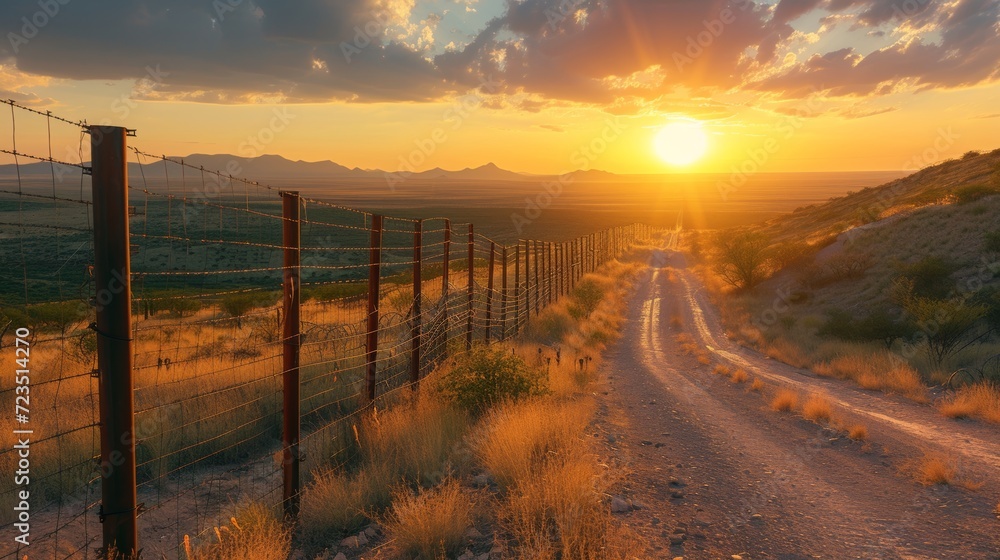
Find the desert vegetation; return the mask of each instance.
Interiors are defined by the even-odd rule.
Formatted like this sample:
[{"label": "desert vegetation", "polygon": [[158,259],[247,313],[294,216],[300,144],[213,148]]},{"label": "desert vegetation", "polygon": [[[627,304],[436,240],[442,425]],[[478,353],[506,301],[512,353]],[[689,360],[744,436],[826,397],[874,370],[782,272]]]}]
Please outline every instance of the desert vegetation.
[{"label": "desert vegetation", "polygon": [[[420,392],[403,394],[359,417],[351,442],[350,459],[315,466],[301,499],[300,523],[288,541],[304,551],[361,550],[369,540],[384,543],[379,549],[393,558],[453,558],[465,550],[503,550],[512,556],[538,558],[629,558],[639,550],[637,538],[612,517],[607,496],[619,480],[599,459],[599,452],[584,435],[594,413],[594,402],[587,389],[595,381],[602,348],[616,336],[627,284],[640,265],[611,262],[598,274],[586,275],[578,288],[534,319],[522,339],[513,343],[476,347],[442,366],[422,382]],[[217,538],[202,547],[189,547],[189,558],[238,558],[258,538],[230,527],[217,530]],[[231,524],[244,526],[238,515]]]},{"label": "desert vegetation", "polygon": [[1000,223],[997,190],[1000,178],[1000,151],[986,154],[974,153],[959,161],[947,162],[879,188],[865,190],[755,226],[705,236],[692,234],[685,245],[714,296],[726,300],[720,307],[729,335],[775,359],[828,376],[852,380],[867,389],[899,394],[921,403],[931,400],[931,387],[942,386],[947,392],[935,401],[943,414],[955,418],[974,418],[996,423],[1000,387],[1000,232],[973,224]]}]

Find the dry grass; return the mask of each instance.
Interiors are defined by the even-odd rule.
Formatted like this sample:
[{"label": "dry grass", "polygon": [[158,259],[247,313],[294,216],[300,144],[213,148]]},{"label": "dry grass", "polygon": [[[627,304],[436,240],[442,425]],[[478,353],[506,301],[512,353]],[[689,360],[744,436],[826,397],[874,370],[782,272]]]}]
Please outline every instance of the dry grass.
[{"label": "dry grass", "polygon": [[766,386],[762,380],[758,378],[754,378],[750,386],[750,390],[754,392],[762,392]]},{"label": "dry grass", "polygon": [[812,361],[805,352],[792,342],[782,338],[778,338],[765,347],[764,352],[767,356],[795,367],[805,368],[812,365]]},{"label": "dry grass", "polygon": [[502,487],[511,487],[519,481],[532,477],[544,458],[550,454],[561,454],[578,453],[583,449],[581,436],[589,422],[593,411],[593,403],[588,400],[553,402],[540,399],[524,403],[496,408],[486,414],[472,439],[472,444],[475,454]]},{"label": "dry grass", "polygon": [[230,526],[215,527],[216,541],[203,547],[193,548],[189,538],[185,535],[184,548],[187,560],[285,560],[291,552],[291,533],[269,509],[259,504],[253,504],[240,511],[230,522]]},{"label": "dry grass", "polygon": [[475,503],[473,495],[463,491],[456,480],[448,480],[434,488],[415,494],[407,488],[398,489],[393,495],[392,505],[382,521],[394,552],[400,557],[432,560],[448,557],[455,557],[464,544],[466,531],[472,526]]},{"label": "dry grass", "polygon": [[734,383],[739,384],[747,382],[749,379],[749,375],[745,370],[741,369],[737,369],[730,374],[730,380]]},{"label": "dry grass", "polygon": [[866,441],[868,438],[868,432],[867,427],[861,424],[856,424],[849,426],[846,430],[849,438],[856,441]]},{"label": "dry grass", "polygon": [[799,395],[794,391],[786,389],[782,389],[777,392],[770,405],[773,410],[781,412],[788,412],[797,408],[799,401]]},{"label": "dry grass", "polygon": [[826,376],[853,380],[865,389],[901,394],[917,402],[927,402],[927,389],[918,372],[886,352],[870,353],[856,352],[834,358],[828,362],[815,364],[813,370],[818,374]]},{"label": "dry grass", "polygon": [[957,470],[946,457],[939,454],[926,454],[916,467],[915,474],[916,479],[922,484],[926,486],[941,485],[950,485],[955,479],[957,474]]},{"label": "dry grass", "polygon": [[1000,388],[984,384],[976,384],[961,387],[953,395],[941,400],[937,407],[944,415],[953,418],[977,418],[994,423],[1000,423]]},{"label": "dry grass", "polygon": [[802,406],[802,414],[805,418],[814,422],[821,423],[830,422],[833,416],[833,408],[831,403],[827,397],[817,393],[812,393]]},{"label": "dry grass", "polygon": [[711,359],[707,352],[699,351],[697,355],[696,359],[699,363],[703,365],[707,365],[711,364]]},{"label": "dry grass", "polygon": [[370,465],[379,465],[393,475],[406,481],[429,486],[441,480],[446,476],[449,466],[449,457],[455,445],[460,442],[468,427],[468,417],[460,410],[444,403],[427,392],[421,394],[411,403],[398,405],[386,410],[378,410],[365,418],[360,429],[360,444],[362,453]]},{"label": "dry grass", "polygon": [[713,373],[720,375],[726,376],[730,375],[732,370],[727,366],[722,364],[718,364],[713,368]]}]

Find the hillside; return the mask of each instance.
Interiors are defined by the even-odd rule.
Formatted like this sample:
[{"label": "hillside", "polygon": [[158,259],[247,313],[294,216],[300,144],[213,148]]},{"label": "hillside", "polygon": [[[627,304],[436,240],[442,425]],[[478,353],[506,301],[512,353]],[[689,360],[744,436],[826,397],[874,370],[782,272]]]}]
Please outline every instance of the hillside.
[{"label": "hillside", "polygon": [[[961,159],[945,162],[892,182],[798,210],[752,228],[771,240],[771,278],[738,298],[755,333],[748,337],[757,345],[769,345],[774,356],[791,364],[823,364],[851,350],[832,343],[837,340],[868,344],[910,356],[912,365],[929,380],[942,381],[942,375],[961,367],[979,368],[1000,349],[990,332],[1000,318],[1000,149],[986,154],[968,154]],[[957,331],[958,342],[944,360],[930,359],[918,337],[936,337],[941,330],[953,327],[952,316],[973,309],[977,317],[972,328]],[[915,282],[912,295],[949,312],[924,318],[916,317],[896,282],[901,279]]]}]

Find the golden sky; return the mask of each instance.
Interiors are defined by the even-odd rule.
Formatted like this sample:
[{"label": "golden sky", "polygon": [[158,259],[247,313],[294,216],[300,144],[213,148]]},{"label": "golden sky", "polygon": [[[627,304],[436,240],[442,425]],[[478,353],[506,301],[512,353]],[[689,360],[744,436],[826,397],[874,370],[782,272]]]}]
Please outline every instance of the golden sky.
[{"label": "golden sky", "polygon": [[[916,168],[970,151],[1000,148],[1000,29],[998,0],[783,0],[779,2],[612,0],[324,0],[70,2],[40,16],[40,3],[17,0],[0,7],[6,41],[0,41],[0,96],[63,116],[137,128],[136,145],[149,152],[180,156],[193,153],[278,154],[291,159],[332,160],[346,166],[389,170],[475,167],[492,161],[503,168],[532,173],[556,173],[586,167],[620,173],[727,172],[740,167],[762,171],[890,170]],[[658,158],[653,138],[668,122],[698,119],[709,141],[705,157],[681,169]],[[44,137],[22,140],[21,150],[46,150]]]}]

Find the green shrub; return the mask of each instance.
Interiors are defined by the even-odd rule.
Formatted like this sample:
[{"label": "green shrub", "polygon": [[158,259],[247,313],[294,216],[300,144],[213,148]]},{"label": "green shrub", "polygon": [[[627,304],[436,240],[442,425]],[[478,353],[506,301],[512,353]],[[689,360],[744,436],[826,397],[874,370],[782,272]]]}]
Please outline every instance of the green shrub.
[{"label": "green shrub", "polygon": [[958,267],[954,264],[937,256],[928,256],[912,264],[899,266],[900,276],[911,280],[913,284],[913,294],[919,297],[943,298],[953,291],[956,282],[950,277]]},{"label": "green shrub", "polygon": [[1000,230],[992,232],[986,233],[984,237],[984,251],[1000,253]]},{"label": "green shrub", "polygon": [[977,201],[988,196],[1000,194],[1000,187],[994,185],[980,184],[974,184],[961,187],[955,190],[954,193],[959,204],[964,204]]},{"label": "green shrub", "polygon": [[579,320],[587,317],[594,312],[605,296],[605,292],[603,287],[599,282],[592,278],[585,277],[579,283],[572,293],[572,300],[568,307],[568,311],[573,318]]},{"label": "green shrub", "polygon": [[531,367],[518,356],[504,348],[481,345],[477,345],[459,359],[456,365],[448,371],[444,373],[438,384],[438,389],[443,396],[463,409],[473,413],[481,413],[490,406],[503,402],[514,401],[546,392],[546,384],[542,371]]}]

